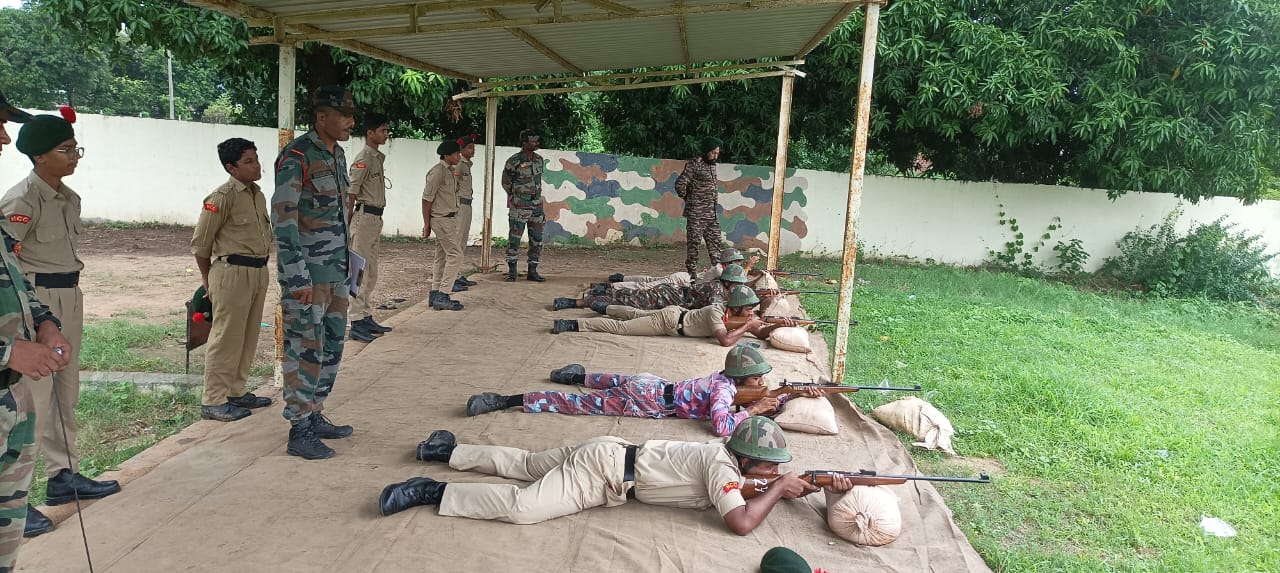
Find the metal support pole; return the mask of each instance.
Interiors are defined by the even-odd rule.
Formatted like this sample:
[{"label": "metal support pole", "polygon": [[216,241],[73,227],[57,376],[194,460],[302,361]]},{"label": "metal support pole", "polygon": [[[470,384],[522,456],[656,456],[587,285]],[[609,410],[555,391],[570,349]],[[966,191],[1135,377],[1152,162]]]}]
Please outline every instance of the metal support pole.
[{"label": "metal support pole", "polygon": [[175,119],[175,94],[173,76],[173,60],[171,51],[166,50],[167,56],[168,83],[169,95],[169,119],[171,120]]},{"label": "metal support pole", "polygon": [[871,100],[880,8],[880,4],[867,4],[862,52],[861,75],[858,94],[847,207],[845,224],[842,273],[840,283],[839,309],[836,324],[836,331],[832,362],[832,380],[839,382],[844,380],[851,315],[852,298],[856,281],[855,268],[857,253],[856,229],[863,192]]},{"label": "metal support pole", "polygon": [[777,269],[780,253],[781,225],[784,207],[784,196],[786,189],[786,177],[792,97],[795,74],[787,73],[782,78],[782,86],[776,149],[775,167],[773,181],[773,192],[767,263],[767,269]]},{"label": "metal support pole", "polygon": [[[282,151],[294,138],[295,130],[296,63],[296,46],[290,44],[280,45],[279,61],[278,100],[278,150]],[[282,307],[277,303],[275,318],[275,360],[273,380],[276,387],[283,387],[284,340]],[[274,173],[272,173],[269,185],[274,186]]]},{"label": "metal support pole", "polygon": [[494,170],[496,162],[497,144],[496,146],[497,96],[486,97],[485,165],[484,192],[484,218],[482,227],[481,250],[481,265],[486,273],[493,268],[492,249],[494,182]]}]

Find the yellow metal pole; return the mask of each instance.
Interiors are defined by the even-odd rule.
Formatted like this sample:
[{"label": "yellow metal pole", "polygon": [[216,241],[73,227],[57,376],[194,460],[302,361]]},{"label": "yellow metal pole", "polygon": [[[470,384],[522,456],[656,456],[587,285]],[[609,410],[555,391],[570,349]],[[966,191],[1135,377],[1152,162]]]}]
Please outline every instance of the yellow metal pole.
[{"label": "yellow metal pole", "polygon": [[767,269],[777,269],[780,250],[781,225],[783,213],[788,150],[792,95],[795,74],[791,73],[783,75],[776,149],[775,167],[773,181],[773,192],[767,263]]},{"label": "yellow metal pole", "polygon": [[[279,71],[278,90],[278,150],[282,151],[294,138],[295,134],[296,58],[296,47],[292,44],[284,44],[280,46],[278,67]],[[275,361],[273,377],[275,387],[283,387],[284,336],[283,331],[283,314],[281,305],[277,301],[275,317]],[[270,186],[274,187],[274,173],[272,173]]]},{"label": "yellow metal pole", "polygon": [[494,182],[494,170],[496,162],[497,147],[496,142],[497,96],[488,96],[486,101],[485,162],[484,193],[484,218],[482,228],[481,247],[481,265],[486,273],[493,269],[492,254],[492,249]]},{"label": "yellow metal pole", "polygon": [[856,120],[852,154],[844,237],[843,260],[835,341],[832,362],[832,380],[839,382],[844,380],[851,315],[852,298],[856,281],[855,268],[857,253],[857,237],[856,233],[864,183],[867,143],[876,48],[877,44],[880,7],[879,3],[866,5],[866,18],[862,48],[862,62],[856,112]]}]

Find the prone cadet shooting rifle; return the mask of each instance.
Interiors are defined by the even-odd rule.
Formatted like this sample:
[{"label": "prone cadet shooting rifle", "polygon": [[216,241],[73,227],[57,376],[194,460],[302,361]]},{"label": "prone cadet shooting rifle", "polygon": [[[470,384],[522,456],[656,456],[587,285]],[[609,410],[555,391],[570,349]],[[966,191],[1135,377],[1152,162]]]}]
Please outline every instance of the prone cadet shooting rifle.
[{"label": "prone cadet shooting rifle", "polygon": [[783,381],[778,388],[772,389],[766,386],[737,386],[734,405],[743,405],[753,403],[767,397],[779,398],[783,396],[803,396],[810,389],[817,389],[825,395],[840,393],[850,393],[862,390],[897,391],[918,392],[922,390],[920,385],[908,387],[868,386],[856,386],[819,382],[793,382]]},{"label": "prone cadet shooting rifle", "polygon": [[[758,317],[767,324],[780,324],[785,320],[791,320],[801,326],[817,324],[836,324],[836,321],[832,320],[809,319],[796,317],[787,317],[771,315],[764,315]],[[744,316],[725,316],[725,324],[727,328],[732,329],[740,328],[747,323],[748,317]],[[851,319],[850,324],[854,326],[859,325],[859,321]]]},{"label": "prone cadet shooting rifle", "polygon": [[[875,471],[862,469],[857,472],[850,472],[835,470],[811,470],[800,473],[799,477],[810,484],[820,487],[832,485],[836,476],[848,478],[855,485],[889,485],[902,484],[909,480],[990,484],[992,480],[987,473],[980,473],[980,478],[968,478],[939,476],[879,474]],[[780,474],[744,474],[741,489],[744,498],[751,499],[766,492],[772,484],[780,478]]]},{"label": "prone cadet shooting rifle", "polygon": [[779,289],[755,288],[754,291],[758,296],[787,296],[799,294],[812,294],[839,295],[838,291],[799,290]]}]

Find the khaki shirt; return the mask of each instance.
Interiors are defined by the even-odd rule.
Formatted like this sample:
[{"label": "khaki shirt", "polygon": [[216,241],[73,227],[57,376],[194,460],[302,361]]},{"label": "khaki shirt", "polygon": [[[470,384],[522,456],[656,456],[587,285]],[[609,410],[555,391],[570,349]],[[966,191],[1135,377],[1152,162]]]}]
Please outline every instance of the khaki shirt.
[{"label": "khaki shirt", "polygon": [[432,208],[431,213],[432,217],[445,217],[458,212],[459,206],[458,198],[460,174],[443,160],[431,168],[426,177],[426,185],[421,200],[432,202]]},{"label": "khaki shirt", "polygon": [[217,259],[229,255],[241,255],[257,257],[268,257],[273,237],[265,197],[256,183],[247,184],[231,178],[206,197],[191,242],[192,254],[198,257]]},{"label": "khaki shirt", "polygon": [[81,271],[85,266],[76,254],[75,241],[85,231],[81,221],[81,197],[64,184],[55,190],[33,171],[26,179],[8,190],[0,201],[0,212],[5,216],[0,225],[21,244],[17,252],[25,273],[64,273]]},{"label": "khaki shirt", "polygon": [[712,336],[715,332],[728,330],[725,324],[726,307],[722,304],[712,304],[707,306],[686,311],[682,325],[687,337],[699,338]]},{"label": "khaki shirt", "polygon": [[641,445],[635,460],[635,491],[637,500],[648,504],[695,509],[713,506],[722,516],[734,509],[747,504],[740,490],[742,478],[736,462],[721,440],[706,442],[689,442],[658,440],[648,440]]},{"label": "khaki shirt", "polygon": [[458,196],[463,199],[473,199],[474,195],[474,191],[472,173],[473,161],[463,157],[461,161],[456,167],[456,169],[460,175],[459,182]]},{"label": "khaki shirt", "polygon": [[350,194],[356,202],[374,207],[386,207],[384,172],[384,166],[385,154],[377,150],[365,145],[355,158],[350,170]]}]

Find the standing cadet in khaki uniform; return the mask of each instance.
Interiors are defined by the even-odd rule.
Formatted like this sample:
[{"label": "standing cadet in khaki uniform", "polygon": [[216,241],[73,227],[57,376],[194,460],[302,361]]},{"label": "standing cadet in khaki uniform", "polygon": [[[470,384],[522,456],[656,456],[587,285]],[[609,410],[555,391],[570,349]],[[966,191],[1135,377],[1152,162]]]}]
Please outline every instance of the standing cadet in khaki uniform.
[{"label": "standing cadet in khaki uniform", "polygon": [[460,175],[454,168],[461,160],[460,147],[456,141],[443,141],[438,148],[439,162],[427,173],[425,190],[422,197],[423,237],[427,237],[434,231],[436,240],[432,288],[429,294],[429,305],[435,310],[463,310],[462,304],[450,298],[449,294],[459,273],[462,257],[462,243],[458,233],[459,198],[458,191]]},{"label": "standing cadet in khaki uniform", "polygon": [[240,138],[231,138],[217,145],[219,160],[230,178],[206,198],[193,235],[192,250],[208,297],[214,307],[212,328],[205,356],[205,386],[201,409],[201,418],[233,422],[251,415],[249,410],[269,406],[273,400],[246,392],[245,387],[256,351],[269,276],[266,266],[273,237],[265,197],[256,182],[261,178],[262,170],[254,143]]},{"label": "standing cadet in khaki uniform", "polygon": [[364,119],[365,145],[355,158],[350,170],[351,190],[349,199],[352,203],[350,207],[352,232],[350,249],[365,259],[364,275],[357,295],[352,297],[348,314],[350,321],[350,339],[362,342],[372,342],[374,338],[393,329],[374,322],[372,314],[371,297],[378,278],[377,248],[383,225],[383,213],[386,205],[384,164],[385,156],[378,148],[389,140],[388,118],[382,114],[370,113]]},{"label": "standing cadet in khaki uniform", "polygon": [[[508,447],[458,444],[450,432],[438,430],[417,447],[419,460],[447,462],[452,469],[485,473],[532,483],[524,487],[509,484],[441,482],[421,477],[385,487],[378,500],[383,516],[421,505],[438,505],[440,515],[496,520],[517,524],[534,524],[594,507],[623,505],[631,497],[645,504],[694,509],[715,507],[730,530],[744,536],[758,527],[780,499],[795,499],[819,490],[793,473],[787,473],[762,494],[746,501],[741,491],[743,473],[776,474],[779,464],[791,461],[783,431],[773,420],[755,415],[739,424],[728,441],[692,442],[650,440],[638,445],[608,435],[579,444],[535,453]],[[847,491],[853,486],[845,479],[827,488],[834,492]]]},{"label": "standing cadet in khaki uniform", "polygon": [[71,123],[60,117],[43,114],[34,118],[21,129],[17,142],[17,149],[31,159],[34,169],[27,178],[7,191],[0,201],[0,210],[5,216],[0,224],[18,243],[14,249],[28,281],[34,285],[36,298],[45,303],[61,322],[62,332],[70,346],[67,368],[46,378],[23,377],[22,382],[31,389],[35,403],[39,450],[44,453],[45,469],[48,479],[46,491],[48,505],[61,505],[79,499],[98,499],[118,492],[120,487],[117,481],[93,481],[79,473],[79,454],[75,444],[78,431],[75,412],[80,386],[78,362],[83,328],[83,294],[78,287],[79,273],[84,266],[75,253],[75,239],[82,232],[80,196],[62,183],[62,179],[73,174],[85,150],[78,145]]},{"label": "standing cadet in khaki uniform", "polygon": [[[466,266],[465,255],[465,248],[469,242],[473,212],[472,207],[474,192],[472,170],[478,134],[470,134],[457,139],[461,154],[461,160],[455,169],[459,172],[459,187],[458,192],[459,210],[458,215],[459,235],[464,253],[463,265]],[[453,286],[453,292],[465,291],[469,287],[477,286],[477,282],[469,280],[465,275],[460,273]]]}]

